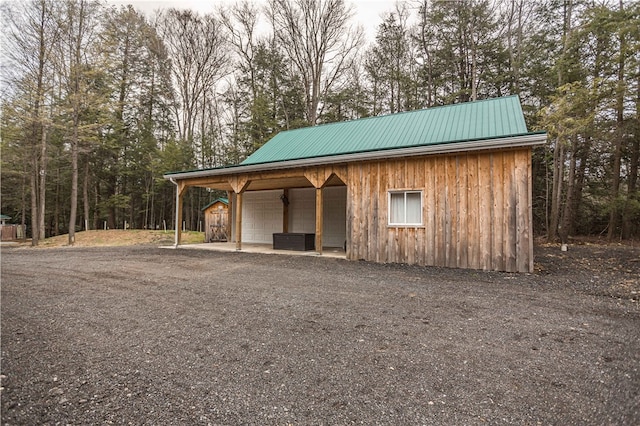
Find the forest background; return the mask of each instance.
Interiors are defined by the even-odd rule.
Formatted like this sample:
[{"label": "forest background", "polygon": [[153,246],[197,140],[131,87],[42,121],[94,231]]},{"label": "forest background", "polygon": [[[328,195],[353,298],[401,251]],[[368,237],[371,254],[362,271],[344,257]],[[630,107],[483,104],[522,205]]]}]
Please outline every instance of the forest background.
[{"label": "forest background", "polygon": [[[147,16],[131,7],[115,7],[96,0],[26,0],[2,2],[1,212],[26,226],[33,245],[48,236],[68,233],[72,244],[76,230],[111,228],[161,229],[174,223],[174,186],[162,178],[162,173],[237,164],[281,130],[516,94],[521,98],[529,130],[547,130],[548,143],[533,152],[534,230],[552,241],[576,235],[599,235],[615,240],[640,237],[640,191],[638,187],[640,147],[640,2],[596,0],[409,0],[392,3],[378,25],[375,40],[366,40],[362,29],[355,24],[353,6],[342,0],[270,0],[258,4],[245,1],[217,7],[214,13],[202,15],[188,10],[169,9]],[[184,215],[186,228],[196,230],[202,225],[202,207],[223,194],[195,188],[185,195]]]}]

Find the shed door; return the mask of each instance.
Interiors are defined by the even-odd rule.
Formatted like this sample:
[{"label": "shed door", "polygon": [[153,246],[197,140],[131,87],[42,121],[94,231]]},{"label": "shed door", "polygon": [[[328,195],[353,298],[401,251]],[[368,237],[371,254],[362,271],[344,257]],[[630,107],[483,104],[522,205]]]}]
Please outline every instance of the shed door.
[{"label": "shed door", "polygon": [[253,243],[272,243],[272,234],[282,232],[283,216],[283,206],[280,197],[283,191],[279,190],[265,191],[246,192],[243,194],[242,237],[242,242]]}]

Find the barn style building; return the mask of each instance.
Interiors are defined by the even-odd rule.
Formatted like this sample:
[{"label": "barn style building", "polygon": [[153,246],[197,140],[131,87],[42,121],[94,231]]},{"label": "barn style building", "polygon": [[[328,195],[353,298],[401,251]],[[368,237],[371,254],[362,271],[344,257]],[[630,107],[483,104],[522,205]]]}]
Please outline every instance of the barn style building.
[{"label": "barn style building", "polygon": [[[544,132],[528,133],[518,96],[499,98],[329,124],[281,132],[238,166],[168,173],[164,176],[176,184],[176,224],[182,221],[182,198],[187,188],[196,186],[228,191],[231,216],[231,237],[240,251],[243,242],[273,244],[275,234],[308,237],[313,234],[315,252],[321,254],[326,247],[344,247],[347,259],[505,271],[529,272],[533,270],[533,256],[531,152],[533,146],[543,144],[547,138]],[[180,228],[176,226],[176,247],[180,242]]]}]

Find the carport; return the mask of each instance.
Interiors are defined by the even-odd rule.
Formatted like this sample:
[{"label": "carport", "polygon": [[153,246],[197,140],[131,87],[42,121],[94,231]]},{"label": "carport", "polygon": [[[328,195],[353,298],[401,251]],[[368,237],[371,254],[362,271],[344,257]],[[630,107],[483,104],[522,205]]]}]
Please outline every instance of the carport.
[{"label": "carport", "polygon": [[[271,242],[271,235],[275,233],[305,233],[314,235],[314,253],[322,254],[324,248],[344,247],[346,243],[346,208],[347,190],[343,177],[345,172],[344,167],[327,166],[313,167],[288,163],[276,165],[244,165],[184,172],[166,175],[176,186],[176,224],[182,223],[182,201],[186,190],[190,187],[203,187],[227,192],[232,226],[232,240],[235,244],[235,250],[242,250],[245,242],[264,245]],[[175,246],[181,245],[181,226],[176,226]]]}]

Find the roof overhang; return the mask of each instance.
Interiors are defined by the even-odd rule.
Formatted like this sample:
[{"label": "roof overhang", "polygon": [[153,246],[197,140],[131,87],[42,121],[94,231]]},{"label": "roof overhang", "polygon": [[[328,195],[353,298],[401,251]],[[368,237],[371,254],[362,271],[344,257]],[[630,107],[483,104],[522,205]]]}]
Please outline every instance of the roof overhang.
[{"label": "roof overhang", "polygon": [[383,150],[378,150],[289,160],[283,161],[233,166],[209,169],[167,173],[162,176],[166,179],[179,180],[215,176],[230,176],[238,174],[318,166],[318,165],[341,164],[363,161],[407,157],[477,151],[495,150],[537,146],[545,143],[547,136],[546,131],[506,137],[441,144],[424,145]]}]

